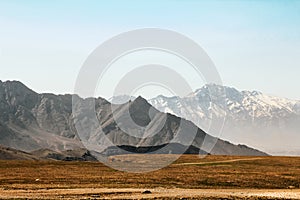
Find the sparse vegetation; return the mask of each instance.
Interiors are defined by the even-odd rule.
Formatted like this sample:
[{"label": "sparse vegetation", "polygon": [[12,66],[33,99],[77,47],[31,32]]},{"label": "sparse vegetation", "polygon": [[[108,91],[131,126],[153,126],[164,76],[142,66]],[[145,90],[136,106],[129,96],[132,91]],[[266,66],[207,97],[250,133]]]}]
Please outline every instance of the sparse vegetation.
[{"label": "sparse vegetation", "polygon": [[[147,188],[151,190],[157,188],[172,189],[176,188],[189,189],[283,189],[296,190],[300,188],[300,157],[247,157],[225,156],[208,156],[201,160],[197,155],[183,155],[177,162],[163,169],[153,172],[137,174],[117,171],[97,162],[73,162],[51,161],[0,161],[0,190],[13,192],[22,189],[22,190],[33,191],[41,189],[70,189],[113,188],[128,188],[137,189],[139,194]],[[139,156],[130,157],[122,155],[118,157],[119,161],[134,162]],[[169,155],[151,155],[164,157]],[[210,163],[202,165],[196,163]],[[187,165],[183,165],[183,163],[191,163]],[[229,162],[222,162],[225,160]]]}]

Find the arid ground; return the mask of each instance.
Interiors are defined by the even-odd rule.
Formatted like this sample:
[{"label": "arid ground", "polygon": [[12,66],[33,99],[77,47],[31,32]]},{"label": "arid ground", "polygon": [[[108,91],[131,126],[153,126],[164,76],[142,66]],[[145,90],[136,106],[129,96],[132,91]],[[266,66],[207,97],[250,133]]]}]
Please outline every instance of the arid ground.
[{"label": "arid ground", "polygon": [[[73,162],[51,161],[0,161],[0,199],[106,199],[153,199],[157,198],[170,199],[197,199],[201,198],[208,199],[300,199],[300,157],[246,157],[224,156],[208,156],[201,159],[196,155],[184,155],[178,160],[169,166],[154,172],[142,173],[135,173],[121,172],[110,168],[98,162]],[[133,156],[116,156],[112,159],[117,161],[121,164],[136,163],[136,167],[144,167],[148,164],[144,157],[135,155]],[[149,155],[151,162],[155,160],[159,162],[167,157],[172,155]],[[148,190],[150,194],[142,194]]]}]

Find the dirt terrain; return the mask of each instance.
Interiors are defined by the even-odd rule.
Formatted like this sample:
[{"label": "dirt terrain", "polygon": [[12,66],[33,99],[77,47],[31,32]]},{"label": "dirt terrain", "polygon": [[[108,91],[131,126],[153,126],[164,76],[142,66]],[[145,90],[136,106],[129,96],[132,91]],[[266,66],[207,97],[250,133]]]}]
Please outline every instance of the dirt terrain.
[{"label": "dirt terrain", "polygon": [[[149,190],[144,189],[122,188],[109,189],[105,188],[78,188],[76,189],[51,189],[47,190],[43,189],[35,190],[0,190],[0,197],[4,199],[14,198],[21,199],[80,199],[147,199],[154,199],[158,198],[163,199],[182,199],[186,198],[191,199],[238,199],[300,199],[300,190],[282,190],[260,189],[261,190],[253,189],[184,189],[179,188],[173,189],[156,188]],[[152,192],[146,195],[145,191],[149,191]]]},{"label": "dirt terrain", "polygon": [[[51,161],[0,161],[0,199],[72,199],[76,198],[85,199],[110,199],[114,198],[119,199],[152,199],[156,198],[173,199],[187,198],[222,199],[300,199],[300,157],[249,157],[227,156],[208,156],[201,159],[196,155],[183,155],[181,158],[171,165],[160,170],[146,173],[130,173],[117,171],[97,162],[73,162]],[[117,160],[125,165],[129,163],[135,163],[137,168],[147,166],[147,158],[136,155],[130,156],[114,156],[113,159]],[[171,155],[148,155],[149,161],[157,160],[159,162]],[[149,194],[142,194],[149,189]]]}]

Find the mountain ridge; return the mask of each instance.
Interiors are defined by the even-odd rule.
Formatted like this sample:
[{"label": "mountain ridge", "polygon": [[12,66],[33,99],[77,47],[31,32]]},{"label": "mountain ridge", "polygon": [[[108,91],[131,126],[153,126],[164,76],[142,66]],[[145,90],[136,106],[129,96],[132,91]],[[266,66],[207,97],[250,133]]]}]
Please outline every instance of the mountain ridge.
[{"label": "mountain ridge", "polygon": [[[20,82],[0,82],[0,109],[1,113],[0,120],[0,144],[29,152],[41,149],[49,149],[60,152],[70,149],[77,149],[87,147],[85,144],[92,144],[99,147],[102,152],[112,144],[117,146],[124,145],[137,147],[156,146],[172,142],[178,142],[182,144],[188,144],[190,140],[194,146],[200,148],[205,139],[211,143],[216,142],[216,146],[211,151],[212,154],[247,155],[267,155],[264,153],[247,147],[235,145],[212,137],[201,130],[191,122],[180,118],[174,115],[160,112],[149,104],[145,99],[139,97],[133,101],[123,104],[117,105],[111,104],[106,100],[100,97],[83,99],[75,95],[78,100],[72,110],[72,95],[38,94],[28,88]],[[81,114],[85,109],[90,110],[95,110],[97,121],[87,116]],[[79,124],[84,132],[83,137],[79,137],[76,125]],[[101,136],[99,128],[92,129],[99,123],[105,137]],[[195,140],[191,141],[193,131],[196,135]],[[94,108],[90,108],[91,103],[96,103]]]}]

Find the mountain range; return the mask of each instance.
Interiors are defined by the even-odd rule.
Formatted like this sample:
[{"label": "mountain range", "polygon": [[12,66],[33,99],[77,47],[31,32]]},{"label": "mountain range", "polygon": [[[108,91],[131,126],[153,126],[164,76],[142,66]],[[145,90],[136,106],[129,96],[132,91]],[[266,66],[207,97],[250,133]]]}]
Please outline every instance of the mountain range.
[{"label": "mountain range", "polygon": [[[108,101],[102,98],[89,98],[83,99],[76,95],[69,95],[39,94],[28,88],[20,82],[16,81],[0,82],[0,145],[11,148],[40,155],[43,157],[55,156],[58,151],[61,155],[54,157],[65,159],[69,156],[65,152],[80,152],[82,159],[94,159],[89,153],[106,154],[109,152],[114,152],[108,154],[121,154],[125,152],[115,151],[115,148],[122,149],[127,152],[136,153],[143,152],[150,152],[154,149],[161,153],[176,153],[178,149],[197,151],[197,153],[231,155],[268,155],[260,151],[249,147],[245,145],[235,145],[227,141],[219,139],[208,134],[199,128],[192,122],[169,113],[160,112],[156,109],[143,98],[139,97],[123,104],[112,104]],[[94,111],[97,120],[91,115],[83,114],[89,109]],[[86,149],[87,153],[83,153],[77,149]],[[209,144],[215,144],[208,149]]]},{"label": "mountain range", "polygon": [[[191,121],[203,130],[212,134],[215,136],[223,138],[232,142],[246,144],[274,155],[300,155],[300,101],[287,99],[264,94],[257,91],[239,91],[234,88],[212,84],[208,84],[184,97],[167,97],[161,95],[155,98],[148,100],[153,106],[162,112],[168,112]],[[219,121],[224,122],[223,131],[219,132],[210,127],[210,122]]]}]

